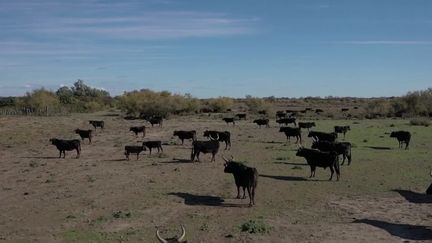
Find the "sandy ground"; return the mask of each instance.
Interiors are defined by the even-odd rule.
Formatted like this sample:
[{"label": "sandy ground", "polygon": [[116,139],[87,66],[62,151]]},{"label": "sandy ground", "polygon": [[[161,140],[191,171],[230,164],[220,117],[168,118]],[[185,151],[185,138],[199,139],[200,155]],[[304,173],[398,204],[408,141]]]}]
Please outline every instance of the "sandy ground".
[{"label": "sandy ground", "polygon": [[[169,237],[180,234],[180,223],[186,227],[188,242],[388,242],[417,241],[432,242],[432,198],[422,194],[431,181],[428,171],[432,164],[430,139],[432,135],[431,128],[415,128],[418,135],[409,151],[397,150],[397,142],[380,135],[386,130],[379,127],[388,122],[361,121],[346,137],[356,145],[352,166],[342,166],[341,182],[328,182],[329,170],[318,169],[316,179],[308,179],[309,169],[302,158],[294,156],[297,146],[293,143],[288,144],[273,122],[272,127],[259,129],[249,120],[240,122],[234,127],[226,125],[218,118],[200,116],[169,119],[160,127],[148,128],[145,140],[158,139],[164,142],[164,154],[143,154],[138,162],[133,155],[131,161],[126,161],[123,154],[124,146],[138,144],[144,140],[128,132],[129,125],[145,124],[141,121],[127,121],[115,116],[98,114],[57,117],[0,117],[0,242],[156,242],[155,229],[160,228],[162,235]],[[195,129],[203,141],[202,132],[206,129],[227,130],[232,133],[232,149],[228,151],[221,149],[220,154],[233,155],[235,159],[257,168],[260,174],[255,207],[248,208],[248,199],[234,199],[236,192],[232,175],[223,173],[223,161],[220,157],[212,164],[209,155],[201,157],[202,162],[190,163],[190,140],[183,145],[171,134],[177,129]],[[75,152],[66,152],[66,159],[58,159],[58,150],[48,142],[49,138],[78,138],[72,131],[76,128],[92,128],[86,123],[90,119],[106,120],[107,128],[103,131],[97,131],[93,143],[83,142],[81,159],[75,159]],[[265,234],[251,234],[241,231],[240,226],[249,220],[261,220],[270,228]],[[317,121],[320,130],[324,130],[336,123],[353,123],[349,121]],[[389,146],[389,150],[376,150],[361,146],[369,138],[368,144]],[[402,127],[404,121],[388,121]],[[310,145],[310,140],[304,135],[304,145]]]}]

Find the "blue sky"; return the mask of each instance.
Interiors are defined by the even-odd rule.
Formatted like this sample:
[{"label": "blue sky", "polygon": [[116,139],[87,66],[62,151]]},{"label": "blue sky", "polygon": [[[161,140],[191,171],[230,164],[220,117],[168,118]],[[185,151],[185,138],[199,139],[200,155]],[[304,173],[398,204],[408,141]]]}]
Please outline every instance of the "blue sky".
[{"label": "blue sky", "polygon": [[91,86],[105,89],[114,95],[135,89],[148,88],[156,90],[166,90],[176,93],[190,93],[197,97],[211,97],[222,96],[243,97],[248,94],[255,96],[358,96],[362,97],[402,95],[408,91],[432,87],[432,0],[268,0],[221,0],[215,1],[193,0],[140,0],[118,1],[86,0],[63,1],[57,0],[0,0],[0,96],[21,95],[33,89],[43,87],[54,90],[64,85],[71,86],[76,79],[81,79]]}]

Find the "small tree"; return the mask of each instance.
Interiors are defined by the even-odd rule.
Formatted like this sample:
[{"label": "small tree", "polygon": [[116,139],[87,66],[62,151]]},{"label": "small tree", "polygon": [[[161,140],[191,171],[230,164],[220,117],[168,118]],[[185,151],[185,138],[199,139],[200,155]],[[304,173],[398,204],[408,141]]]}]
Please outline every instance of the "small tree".
[{"label": "small tree", "polygon": [[207,106],[215,112],[225,112],[229,109],[234,105],[234,102],[232,98],[224,97],[217,97],[219,98],[211,99],[209,100]]},{"label": "small tree", "polygon": [[56,94],[43,88],[39,89],[37,89],[32,91],[31,93],[27,93],[27,94],[24,100],[24,105],[28,107],[30,107],[37,110],[41,110],[47,108],[45,107],[55,108],[59,106],[60,102]]},{"label": "small tree", "polygon": [[56,95],[57,95],[59,99],[62,104],[71,104],[76,103],[76,100],[74,96],[74,92],[69,87],[65,86],[63,86],[56,91]]},{"label": "small tree", "polygon": [[257,113],[260,111],[264,110],[268,111],[270,106],[265,100],[260,98],[254,97],[250,95],[246,95],[245,99],[245,103],[248,107],[249,111],[253,113]]}]

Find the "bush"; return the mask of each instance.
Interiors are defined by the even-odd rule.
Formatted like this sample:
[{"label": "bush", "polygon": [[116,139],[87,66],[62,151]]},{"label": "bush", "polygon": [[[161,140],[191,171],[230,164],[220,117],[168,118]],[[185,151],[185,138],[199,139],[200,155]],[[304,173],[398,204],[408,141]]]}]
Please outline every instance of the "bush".
[{"label": "bush", "polygon": [[60,102],[56,94],[43,88],[42,89],[38,89],[34,90],[30,93],[27,93],[26,97],[23,100],[23,105],[28,108],[31,108],[35,110],[43,110],[47,107],[52,108],[56,108],[60,106]]},{"label": "bush", "polygon": [[244,101],[248,108],[251,113],[257,113],[260,111],[266,111],[268,114],[269,112],[269,105],[264,99],[250,96],[251,95],[247,95]]},{"label": "bush", "polygon": [[214,112],[225,112],[229,109],[231,109],[234,104],[234,102],[232,98],[224,97],[220,97],[212,99],[211,99],[206,102],[205,101],[205,106],[209,108]]},{"label": "bush", "polygon": [[366,118],[371,119],[373,119],[383,117],[391,111],[391,106],[390,102],[384,99],[375,99],[368,103],[368,104],[366,107]]},{"label": "bush", "polygon": [[258,233],[262,234],[267,233],[269,233],[272,228],[272,227],[261,220],[249,220],[248,222],[244,223],[240,226],[242,232],[247,232],[253,234]]},{"label": "bush", "polygon": [[416,118],[411,120],[410,121],[410,125],[415,126],[423,126],[428,127],[431,123],[428,119],[424,118]]},{"label": "bush", "polygon": [[13,97],[0,97],[0,107],[11,107],[16,105],[16,99]]},{"label": "bush", "polygon": [[83,105],[85,111],[92,112],[96,111],[103,110],[104,106],[104,105],[95,101],[91,101],[84,103],[84,107]]},{"label": "bush", "polygon": [[191,113],[197,111],[199,105],[199,101],[188,94],[184,95],[172,94],[166,91],[158,92],[153,91],[146,89],[143,90],[128,92],[124,94],[118,98],[118,107],[129,115],[139,116],[137,115],[146,116],[151,116],[156,115],[165,117],[170,114],[178,114]]},{"label": "bush", "polygon": [[393,100],[392,103],[393,112],[396,114],[409,114],[415,116],[415,115],[420,116],[427,116],[432,113],[432,88],[421,91],[410,92],[404,96]]}]

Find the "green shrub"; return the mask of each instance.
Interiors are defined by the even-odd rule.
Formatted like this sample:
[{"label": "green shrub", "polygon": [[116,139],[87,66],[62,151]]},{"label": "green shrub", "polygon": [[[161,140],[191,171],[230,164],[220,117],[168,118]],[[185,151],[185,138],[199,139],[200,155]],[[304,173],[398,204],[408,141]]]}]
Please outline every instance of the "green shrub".
[{"label": "green shrub", "polygon": [[248,108],[250,113],[257,113],[260,111],[267,111],[268,114],[269,112],[269,108],[270,106],[264,99],[250,96],[251,95],[247,95],[244,101]]},{"label": "green shrub", "polygon": [[146,89],[143,90],[128,92],[124,94],[118,98],[118,107],[123,111],[130,115],[155,115],[166,116],[170,114],[179,114],[190,113],[194,112],[198,109],[199,105],[199,101],[187,94],[186,95],[172,94],[166,91],[158,92],[153,91]]},{"label": "green shrub", "polygon": [[23,105],[28,108],[31,108],[37,110],[42,110],[46,108],[46,107],[55,108],[60,106],[60,102],[56,94],[43,88],[41,89],[37,89],[32,91],[31,93],[27,93],[26,97],[23,100]]},{"label": "green shrub", "polygon": [[234,104],[234,100],[232,98],[224,97],[217,97],[219,98],[210,99],[206,102],[205,103],[206,107],[210,108],[213,112],[225,112],[229,109],[231,109]]},{"label": "green shrub", "polygon": [[261,233],[259,234],[269,233],[272,228],[273,227],[260,220],[249,220],[248,222],[244,223],[240,226],[242,232],[247,232],[251,234],[252,234]]}]

